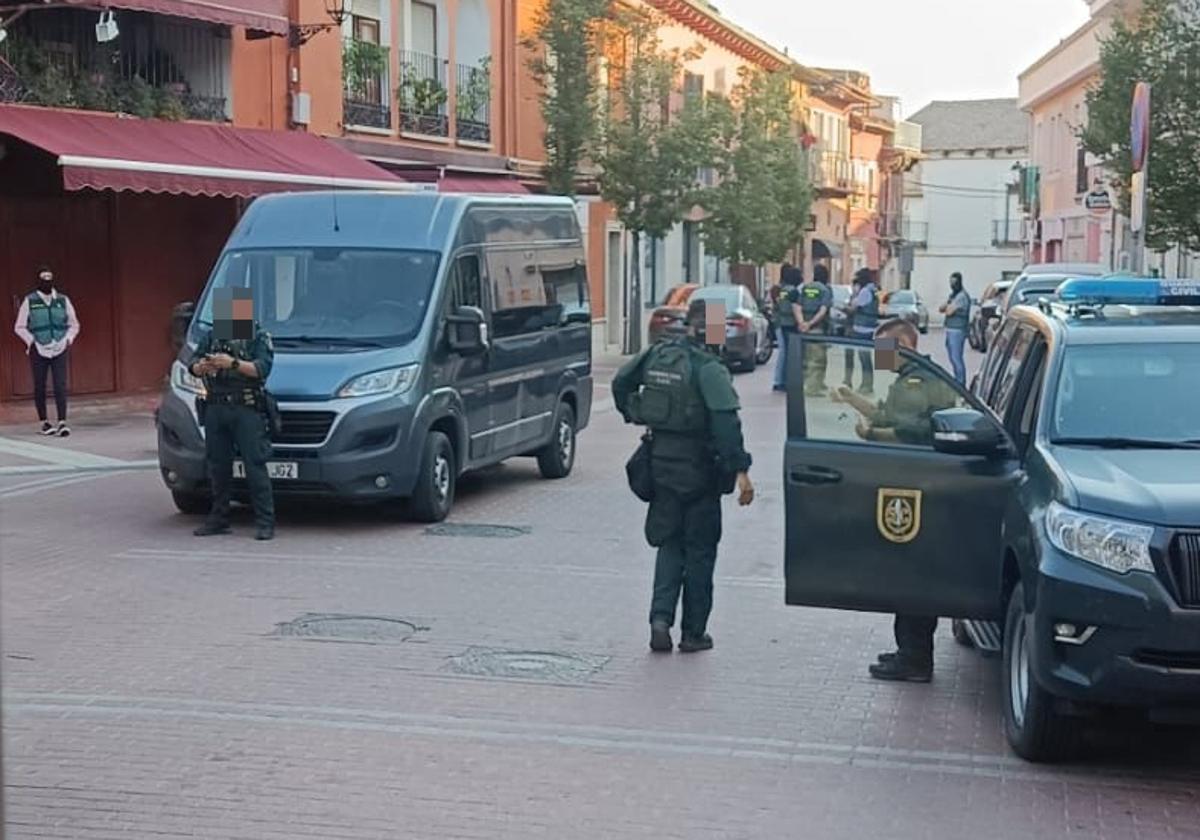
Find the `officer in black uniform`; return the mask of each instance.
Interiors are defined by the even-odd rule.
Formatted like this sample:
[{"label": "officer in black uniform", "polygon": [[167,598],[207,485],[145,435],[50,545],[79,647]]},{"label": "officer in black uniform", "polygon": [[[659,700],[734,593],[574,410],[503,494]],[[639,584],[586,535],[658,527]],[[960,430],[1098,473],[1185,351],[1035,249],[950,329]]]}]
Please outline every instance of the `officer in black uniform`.
[{"label": "officer in black uniform", "polygon": [[[856,431],[864,440],[932,447],[933,439],[931,418],[936,411],[956,407],[961,400],[955,390],[925,367],[907,359],[896,369],[897,376],[883,401],[876,404],[843,385],[833,399],[853,405],[863,417]],[[882,654],[869,670],[873,678],[890,681],[929,682],[932,676],[933,656],[933,640],[938,621],[936,616],[897,615],[894,622],[894,632],[897,648],[895,652]],[[894,319],[879,325],[875,338],[895,338],[900,347],[916,353],[918,346],[918,331],[909,321]]]},{"label": "officer in black uniform", "polygon": [[247,289],[217,290],[214,296],[214,322],[212,330],[200,340],[188,369],[195,375],[204,379],[207,393],[203,403],[203,422],[206,439],[206,457],[212,491],[212,508],[205,523],[193,531],[197,537],[231,533],[229,518],[235,449],[243,461],[256,521],[256,540],[273,540],[275,522],[273,492],[266,464],[271,449],[265,383],[273,363],[273,350],[270,335],[260,330],[253,318],[253,301]]},{"label": "officer in black uniform", "polygon": [[[651,629],[650,648],[658,653],[672,650],[671,631],[682,589],[681,653],[712,649],[713,641],[706,631],[712,605],[713,575],[721,529],[721,495],[738,489],[740,505],[751,504],[755,492],[748,474],[751,458],[744,447],[739,416],[739,402],[728,371],[717,356],[705,348],[706,301],[694,301],[688,311],[689,335],[658,343],[622,367],[611,384],[615,405],[627,422],[649,426],[654,490],[645,525],[646,540],[658,550],[650,617]],[[723,317],[718,336],[708,339],[714,344],[724,340]]]},{"label": "officer in black uniform", "polygon": [[[808,335],[822,335],[827,332],[828,316],[832,303],[832,292],[828,284],[828,270],[822,265],[816,265],[813,278],[799,287],[797,295],[800,317],[797,323],[798,332]],[[824,397],[828,392],[825,380],[827,365],[827,345],[818,343],[805,346],[805,386],[807,396]]]},{"label": "officer in black uniform", "polygon": [[803,275],[800,269],[785,263],[781,269],[777,306],[777,338],[779,354],[776,360],[774,372],[773,390],[777,392],[786,391],[786,360],[789,337],[798,331],[799,288],[803,281]]}]

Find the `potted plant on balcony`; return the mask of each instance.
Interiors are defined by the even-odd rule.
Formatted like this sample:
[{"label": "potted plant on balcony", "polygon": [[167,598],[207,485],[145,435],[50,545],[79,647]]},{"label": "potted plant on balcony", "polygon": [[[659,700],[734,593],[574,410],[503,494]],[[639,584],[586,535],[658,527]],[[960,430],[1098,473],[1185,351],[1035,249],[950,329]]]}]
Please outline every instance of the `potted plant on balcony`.
[{"label": "potted plant on balcony", "polygon": [[491,97],[490,57],[485,57],[476,66],[462,69],[465,78],[458,79],[456,110],[458,126],[458,134],[460,138],[487,141],[489,132],[488,128],[489,122],[486,110]]},{"label": "potted plant on balcony", "polygon": [[445,87],[438,79],[422,75],[413,66],[404,66],[397,94],[399,107],[407,129],[427,134],[442,135],[446,134],[446,119],[441,110],[448,100],[448,93]]},{"label": "potted plant on balcony", "polygon": [[351,98],[361,101],[367,99],[373,85],[378,85],[387,67],[387,53],[384,47],[370,42],[352,39],[344,43],[342,59],[345,93]]}]

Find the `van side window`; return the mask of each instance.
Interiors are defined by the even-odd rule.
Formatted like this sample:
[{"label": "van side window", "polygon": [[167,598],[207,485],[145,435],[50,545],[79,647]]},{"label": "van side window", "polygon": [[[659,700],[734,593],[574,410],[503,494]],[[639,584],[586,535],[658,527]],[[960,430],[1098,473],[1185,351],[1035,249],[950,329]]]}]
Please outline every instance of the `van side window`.
[{"label": "van side window", "polygon": [[999,369],[1003,361],[1007,357],[1008,351],[1017,327],[1017,322],[1010,320],[1005,323],[993,342],[985,361],[976,392],[976,396],[986,404],[991,405],[991,399]]},{"label": "van side window", "polygon": [[483,308],[483,301],[479,257],[474,254],[469,254],[458,257],[455,264],[451,287],[451,303],[452,309],[467,306]]},{"label": "van side window", "polygon": [[491,295],[493,333],[496,338],[534,333],[558,327],[569,322],[587,322],[590,316],[586,275],[581,253],[578,248],[544,247],[527,250],[490,250],[486,256]]},{"label": "van side window", "polygon": [[542,273],[543,283],[548,310],[545,314],[547,325],[563,325],[570,322],[579,323],[587,323],[590,319],[590,308],[588,294],[586,271],[582,263],[578,261],[575,265],[568,267],[557,267],[543,266]]}]

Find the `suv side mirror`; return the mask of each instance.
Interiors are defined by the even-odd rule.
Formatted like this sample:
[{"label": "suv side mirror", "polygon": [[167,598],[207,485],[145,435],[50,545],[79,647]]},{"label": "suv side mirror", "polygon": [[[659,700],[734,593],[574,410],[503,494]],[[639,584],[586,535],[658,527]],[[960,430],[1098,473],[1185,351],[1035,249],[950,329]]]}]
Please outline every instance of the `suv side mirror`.
[{"label": "suv side mirror", "polygon": [[997,455],[1004,450],[1006,441],[996,424],[977,410],[966,408],[954,408],[935,412],[931,418],[935,451],[947,454],[986,457]]},{"label": "suv side mirror", "polygon": [[477,355],[486,351],[489,345],[487,324],[483,311],[477,307],[465,306],[458,308],[447,316],[447,338],[450,349],[464,355]]}]

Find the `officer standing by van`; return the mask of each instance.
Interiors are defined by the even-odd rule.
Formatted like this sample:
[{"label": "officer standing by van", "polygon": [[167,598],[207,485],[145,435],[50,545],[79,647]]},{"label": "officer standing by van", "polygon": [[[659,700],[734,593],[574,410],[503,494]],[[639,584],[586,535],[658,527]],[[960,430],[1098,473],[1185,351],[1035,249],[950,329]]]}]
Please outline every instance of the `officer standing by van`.
[{"label": "officer standing by van", "polygon": [[[816,265],[813,279],[805,282],[798,291],[799,306],[801,318],[797,326],[799,332],[808,335],[824,335],[827,331],[828,316],[832,303],[832,292],[828,285],[828,270],[822,265]],[[825,344],[817,343],[806,346],[805,388],[808,396],[821,397],[827,395],[828,391],[825,381],[827,365],[827,348]]]},{"label": "officer standing by van", "polygon": [[248,289],[217,289],[213,296],[213,328],[200,341],[189,367],[192,374],[204,379],[207,395],[197,407],[202,409],[207,464],[212,491],[212,507],[206,521],[193,532],[200,537],[231,533],[229,521],[235,449],[241,455],[256,521],[256,540],[273,540],[275,527],[273,492],[266,464],[270,449],[269,419],[265,383],[273,363],[273,348],[269,334],[260,330],[253,317],[253,301]]},{"label": "officer standing by van", "polygon": [[[925,367],[909,360],[900,364],[885,399],[877,404],[843,386],[834,396],[834,401],[849,403],[863,416],[856,431],[863,440],[931,447],[933,442],[932,415],[937,411],[957,406],[959,401],[957,392]],[[894,623],[896,651],[882,654],[869,669],[871,676],[878,680],[928,683],[932,679],[933,657],[933,641],[938,621],[936,616],[896,615]],[[914,325],[904,319],[893,319],[880,324],[875,339],[895,339],[899,347],[915,353],[918,349],[919,333]]]},{"label": "officer standing by van", "polygon": [[738,489],[740,505],[752,504],[755,490],[748,474],[752,458],[745,450],[738,411],[741,407],[729,373],[716,355],[705,348],[724,341],[724,317],[715,319],[711,335],[705,337],[708,301],[694,301],[687,312],[688,335],[657,343],[621,368],[611,384],[615,405],[627,422],[649,426],[653,491],[644,529],[648,543],[658,549],[650,618],[650,648],[662,653],[672,649],[671,629],[682,590],[681,653],[710,650],[714,643],[706,629],[712,606],[713,575],[721,532],[721,495]]}]

